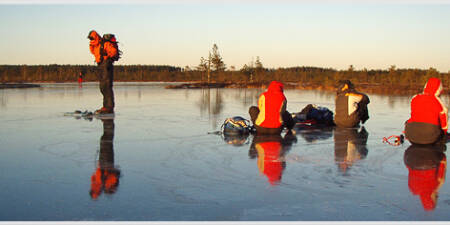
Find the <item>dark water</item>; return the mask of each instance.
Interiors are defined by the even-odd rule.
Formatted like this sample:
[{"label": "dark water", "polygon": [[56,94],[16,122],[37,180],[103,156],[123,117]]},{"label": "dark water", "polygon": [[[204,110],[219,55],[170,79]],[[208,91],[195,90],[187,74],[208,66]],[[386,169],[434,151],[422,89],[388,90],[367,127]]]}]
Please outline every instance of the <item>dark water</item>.
[{"label": "dark water", "polygon": [[[0,221],[81,220],[182,221],[263,220],[301,221],[318,220],[375,220],[450,220],[450,185],[445,180],[445,153],[430,153],[429,149],[411,149],[409,142],[397,147],[382,143],[383,137],[402,133],[404,120],[408,119],[410,96],[370,96],[369,112],[371,117],[363,129],[337,130],[298,130],[294,138],[277,137],[268,141],[251,137],[231,140],[223,136],[207,133],[219,130],[225,118],[239,115],[248,118],[248,107],[255,104],[261,90],[251,89],[173,90],[164,89],[164,84],[115,84],[116,116],[114,120],[88,120],[62,116],[65,112],[81,109],[95,110],[101,102],[101,96],[96,83],[79,86],[75,84],[46,85],[36,89],[0,89]],[[315,91],[286,90],[289,112],[298,112],[310,102],[334,109],[334,94]],[[443,98],[448,106],[448,96]]]}]

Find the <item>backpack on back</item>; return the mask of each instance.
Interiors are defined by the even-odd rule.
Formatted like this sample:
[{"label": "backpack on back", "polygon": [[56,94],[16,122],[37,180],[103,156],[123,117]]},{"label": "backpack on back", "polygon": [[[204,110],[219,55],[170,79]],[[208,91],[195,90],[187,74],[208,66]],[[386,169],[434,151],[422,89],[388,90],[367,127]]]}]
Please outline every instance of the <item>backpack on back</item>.
[{"label": "backpack on back", "polygon": [[[105,55],[112,55],[114,56],[110,57],[113,61],[118,61],[120,58],[122,54],[118,47],[118,43],[114,34],[104,34],[102,39],[101,52],[104,52]],[[106,48],[105,50],[104,45],[107,41],[108,42],[112,44],[112,47],[115,49]],[[116,53],[111,53],[110,51],[114,51]]]}]

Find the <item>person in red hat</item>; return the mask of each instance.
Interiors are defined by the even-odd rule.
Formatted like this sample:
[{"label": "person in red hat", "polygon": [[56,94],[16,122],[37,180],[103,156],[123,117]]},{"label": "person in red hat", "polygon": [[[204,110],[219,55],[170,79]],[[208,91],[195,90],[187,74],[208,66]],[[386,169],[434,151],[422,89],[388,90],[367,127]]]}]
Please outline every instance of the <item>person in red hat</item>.
[{"label": "person in red hat", "polygon": [[295,125],[295,122],[292,117],[290,113],[286,110],[287,106],[287,100],[283,92],[284,85],[280,82],[276,81],[272,81],[268,87],[267,91],[261,94],[258,100],[258,107],[252,105],[249,109],[251,120],[254,125],[256,129],[256,133],[263,134],[280,134],[285,126],[290,132]]},{"label": "person in red hat", "polygon": [[411,101],[411,115],[405,125],[405,136],[412,144],[434,144],[443,141],[444,143],[447,139],[448,119],[448,111],[447,109],[439,97],[443,88],[441,81],[437,78],[430,78],[425,85],[423,93],[414,96]]}]

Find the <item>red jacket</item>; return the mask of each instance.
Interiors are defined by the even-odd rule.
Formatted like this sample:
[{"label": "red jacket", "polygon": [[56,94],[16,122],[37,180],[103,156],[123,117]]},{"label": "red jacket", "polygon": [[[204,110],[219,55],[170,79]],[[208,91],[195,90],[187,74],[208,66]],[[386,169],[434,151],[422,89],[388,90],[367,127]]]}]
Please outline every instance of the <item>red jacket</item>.
[{"label": "red jacket", "polygon": [[283,169],[282,162],[280,159],[282,149],[282,145],[280,141],[266,141],[268,142],[255,143],[255,147],[258,153],[258,158],[257,165],[260,172],[266,175],[270,184],[273,185],[277,185],[281,181]]},{"label": "red jacket", "polygon": [[408,123],[415,122],[420,122],[432,124],[440,126],[442,130],[446,133],[448,128],[448,111],[440,99],[439,96],[442,90],[442,84],[440,80],[436,78],[430,78],[426,84],[423,93],[415,96],[413,98],[411,101],[411,118],[407,121]]},{"label": "red jacket", "polygon": [[272,81],[269,86],[267,91],[261,94],[258,101],[258,107],[260,111],[257,118],[255,122],[258,126],[266,128],[280,128],[283,122],[282,118],[282,114],[286,111],[286,98],[283,93],[283,84],[277,81]]},{"label": "red jacket", "polygon": [[408,181],[408,185],[411,193],[415,195],[419,195],[424,209],[427,210],[433,210],[436,206],[437,194],[439,189],[445,180],[446,162],[445,156],[437,168],[422,170],[413,169],[408,166],[407,167],[409,171]]}]

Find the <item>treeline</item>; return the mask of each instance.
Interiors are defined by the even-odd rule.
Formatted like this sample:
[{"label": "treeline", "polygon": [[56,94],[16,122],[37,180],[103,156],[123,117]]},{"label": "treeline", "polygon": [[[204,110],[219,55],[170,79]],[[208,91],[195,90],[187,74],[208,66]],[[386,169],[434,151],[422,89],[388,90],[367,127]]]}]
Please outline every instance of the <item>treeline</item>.
[{"label": "treeline", "polygon": [[[40,82],[76,82],[81,72],[84,81],[96,81],[98,80],[97,76],[100,71],[97,66],[85,65],[62,65],[52,64],[50,65],[0,65],[0,82],[5,83]],[[179,67],[154,65],[133,65],[125,66],[119,65],[114,67],[114,78],[118,81],[174,81],[181,80],[184,75]]]},{"label": "treeline", "polygon": [[[372,88],[392,93],[401,90],[408,90],[419,91],[430,77],[438,77],[442,81],[447,93],[450,86],[450,73],[441,73],[433,68],[425,69],[397,69],[394,64],[387,69],[369,70],[365,69],[357,70],[351,65],[345,70],[338,70],[331,68],[309,67],[265,68],[258,56],[240,69],[231,66],[227,68],[216,44],[214,44],[207,57],[201,57],[199,65],[193,68],[187,66],[183,68],[165,65],[114,65],[114,81],[140,81],[187,82],[191,81],[202,82],[230,83],[245,87],[263,85],[267,84],[274,79],[284,82],[294,83],[297,87],[318,89],[316,88],[331,89],[338,80],[350,80],[355,84],[368,89]],[[53,64],[49,65],[0,65],[0,83],[42,82],[75,82],[81,73],[84,81],[97,81],[100,68],[93,65],[62,65]]]},{"label": "treeline", "polygon": [[[240,70],[210,71],[210,82],[254,83],[265,83],[275,80],[298,83],[329,85],[333,85],[339,80],[346,79],[350,80],[356,84],[371,84],[409,86],[423,86],[429,77],[437,77],[441,79],[445,87],[450,87],[450,78],[449,73],[441,73],[433,68],[427,70],[417,69],[397,69],[393,66],[385,70],[356,70],[351,66],[346,70],[337,70],[329,68],[309,67],[297,67],[270,69],[266,68],[249,67],[245,67]],[[84,65],[0,65],[0,82],[4,83],[39,82],[76,82],[79,74],[83,74],[84,81],[98,81],[97,75],[100,69],[96,66]],[[169,82],[178,81],[184,82],[191,81],[207,81],[208,71],[170,66],[148,65],[116,65],[114,68],[114,76],[115,81],[165,81]]]}]

